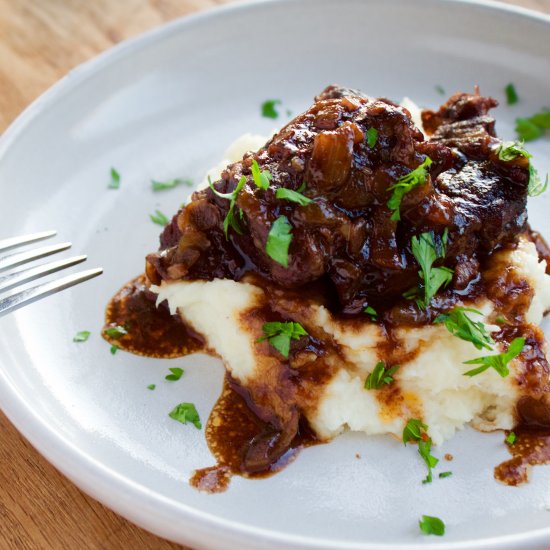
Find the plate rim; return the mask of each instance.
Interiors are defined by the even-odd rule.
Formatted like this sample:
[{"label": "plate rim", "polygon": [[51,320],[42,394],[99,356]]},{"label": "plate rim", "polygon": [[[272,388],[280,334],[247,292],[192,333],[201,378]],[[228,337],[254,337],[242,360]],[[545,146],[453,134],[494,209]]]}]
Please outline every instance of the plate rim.
[{"label": "plate rim", "polygon": [[[397,550],[417,550],[425,548],[425,543],[361,543],[322,539],[284,533],[218,517],[212,513],[198,510],[187,504],[154,492],[105,465],[84,451],[40,417],[25,400],[23,396],[7,377],[0,361],[0,408],[23,437],[51,464],[83,491],[138,526],[167,539],[182,543],[181,533],[187,534],[185,543],[211,547],[215,544],[225,547],[228,543],[239,544],[241,548],[255,548],[253,543],[285,544],[285,548],[371,550],[378,548]],[[9,151],[11,146],[25,130],[29,128],[36,117],[81,83],[104,68],[154,43],[211,18],[250,9],[260,9],[266,5],[283,5],[297,2],[314,4],[318,0],[247,0],[206,9],[180,17],[119,43],[78,65],[42,93],[23,110],[0,136],[0,164]],[[521,533],[455,542],[430,543],[431,548],[445,550],[484,548],[517,548],[517,544],[550,542],[550,526]],[[495,11],[540,22],[550,26],[550,14],[492,0],[422,0],[427,4],[445,3],[463,7]],[[178,518],[177,529],[168,521],[170,516]],[[364,0],[346,0],[347,2],[365,4]],[[373,5],[383,0],[365,0]],[[127,506],[126,502],[133,504],[138,501],[140,506]]]}]

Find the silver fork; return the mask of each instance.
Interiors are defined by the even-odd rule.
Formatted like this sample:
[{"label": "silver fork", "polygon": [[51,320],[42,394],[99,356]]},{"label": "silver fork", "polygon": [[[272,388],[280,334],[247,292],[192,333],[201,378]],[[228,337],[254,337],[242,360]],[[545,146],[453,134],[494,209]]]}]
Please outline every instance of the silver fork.
[{"label": "silver fork", "polygon": [[[77,256],[62,260],[39,265],[31,268],[23,267],[26,263],[37,260],[67,249],[71,247],[71,243],[61,243],[21,252],[12,253],[0,256],[0,317],[17,309],[60,291],[100,275],[104,271],[100,268],[92,269],[64,277],[60,279],[23,289],[19,288],[24,284],[80,263],[87,259],[85,255]],[[0,254],[8,251],[52,237],[57,234],[54,230],[23,236],[0,240]]]}]

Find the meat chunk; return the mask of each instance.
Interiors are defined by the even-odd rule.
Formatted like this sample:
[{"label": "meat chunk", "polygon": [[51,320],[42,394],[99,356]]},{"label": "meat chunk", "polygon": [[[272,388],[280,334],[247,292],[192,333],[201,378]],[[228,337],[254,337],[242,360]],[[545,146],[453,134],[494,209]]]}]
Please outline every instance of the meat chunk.
[{"label": "meat chunk", "polygon": [[[328,281],[334,290],[340,312],[359,313],[367,304],[388,307],[402,299],[402,293],[418,282],[419,266],[411,251],[411,237],[425,231],[448,232],[448,246],[443,265],[458,271],[454,282],[463,289],[476,275],[476,268],[491,253],[514,239],[525,227],[529,166],[501,161],[495,151],[499,144],[489,112],[497,103],[494,99],[471,94],[455,94],[436,112],[423,112],[424,129],[432,136],[427,141],[411,119],[409,111],[387,100],[371,98],[355,90],[330,85],[306,112],[296,117],[257,152],[247,154],[242,160],[228,167],[212,188],[194,193],[190,204],[180,211],[161,236],[161,251],[147,256],[147,275],[153,280],[232,278],[238,280],[250,270],[285,288],[298,288],[318,280]],[[422,164],[428,157],[432,160],[425,181],[403,196],[399,220],[395,220],[387,204],[396,181]],[[292,235],[287,266],[277,262],[266,251],[267,238],[275,220],[283,215],[289,223]],[[232,203],[219,193],[233,193],[242,177],[247,181],[234,200],[232,214],[240,231],[230,226],[226,238],[223,224]],[[272,175],[268,189],[261,189],[253,182],[252,167],[254,161]],[[300,191],[311,201],[304,205],[275,196],[278,188]]]}]

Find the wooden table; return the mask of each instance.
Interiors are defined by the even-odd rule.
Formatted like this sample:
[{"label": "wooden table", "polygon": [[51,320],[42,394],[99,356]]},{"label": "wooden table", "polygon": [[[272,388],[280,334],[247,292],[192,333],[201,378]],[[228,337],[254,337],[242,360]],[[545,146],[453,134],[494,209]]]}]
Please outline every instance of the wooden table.
[{"label": "wooden table", "polygon": [[[224,0],[0,0],[0,132],[4,130],[23,109],[43,91],[75,66],[120,41],[175,18],[192,12],[236,1]],[[154,536],[130,523],[84,494],[46,462],[14,428],[4,415],[0,414],[0,549],[82,548],[87,549],[115,549],[122,548],[174,549],[182,547]],[[550,13],[550,0],[506,0],[511,3]]]}]

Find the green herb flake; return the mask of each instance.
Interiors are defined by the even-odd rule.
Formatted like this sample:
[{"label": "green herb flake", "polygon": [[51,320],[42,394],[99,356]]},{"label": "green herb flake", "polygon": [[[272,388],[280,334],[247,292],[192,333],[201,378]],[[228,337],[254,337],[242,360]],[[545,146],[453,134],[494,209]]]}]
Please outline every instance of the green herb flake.
[{"label": "green herb flake", "polygon": [[439,473],[438,477],[441,478],[445,478],[453,476],[451,471],[446,471],[444,472]]},{"label": "green herb flake", "polygon": [[436,85],[435,88],[436,91],[441,95],[446,95],[446,92],[444,88],[440,85]]},{"label": "green herb flake", "polygon": [[547,173],[544,184],[537,171],[530,162],[529,169],[529,173],[530,175],[528,185],[528,192],[529,196],[534,197],[544,193],[547,189],[549,181],[549,177]]},{"label": "green herb flake", "polygon": [[164,227],[164,226],[168,225],[169,221],[169,220],[161,211],[157,210],[155,210],[155,214],[150,214],[150,219],[156,224],[160,225]]},{"label": "green herb flake", "polygon": [[114,339],[117,339],[127,334],[128,334],[128,330],[126,326],[116,325],[118,326],[110,327],[104,330],[104,333],[108,336]]},{"label": "green herb flake", "polygon": [[252,162],[251,171],[254,183],[259,188],[263,190],[267,190],[269,188],[271,179],[272,179],[272,174],[267,170],[260,171],[260,168],[257,161],[253,160]]},{"label": "green herb flake", "polygon": [[533,156],[523,147],[523,142],[507,141],[502,143],[495,149],[499,159],[503,161],[508,162],[512,161],[520,157],[529,159]]},{"label": "green herb flake", "polygon": [[283,357],[288,358],[290,349],[291,340],[298,340],[303,336],[307,336],[308,334],[301,324],[292,321],[288,322],[270,322],[266,323],[262,326],[262,330],[265,335],[255,341],[258,343],[267,340],[271,346],[277,350]]},{"label": "green herb flake", "polygon": [[420,530],[424,533],[430,535],[443,536],[445,533],[445,525],[443,521],[439,518],[425,515],[423,515],[419,523]]},{"label": "green herb flake", "polygon": [[390,368],[386,369],[384,361],[379,361],[376,365],[371,373],[367,377],[364,384],[364,388],[368,390],[375,389],[379,389],[385,385],[391,384],[394,380],[393,376],[401,366],[399,365],[395,365]]},{"label": "green herb flake", "polygon": [[[435,294],[443,287],[447,286],[452,281],[453,270],[446,267],[433,267],[433,263],[438,259],[445,259],[448,230],[446,228],[441,239],[435,237],[434,232],[427,232],[411,238],[411,248],[414,256],[421,268],[418,275],[423,279],[424,299],[417,299],[418,306],[422,308],[426,308]],[[408,294],[404,297],[412,297],[416,294]]]},{"label": "green herb flake", "polygon": [[487,331],[483,322],[479,321],[473,321],[466,313],[473,313],[479,315],[483,313],[471,308],[456,307],[447,313],[440,314],[435,318],[434,323],[444,323],[446,328],[452,335],[464,340],[472,343],[479,351],[483,348],[489,350],[493,349],[494,342],[490,335]]},{"label": "green herb flake", "polygon": [[405,445],[409,442],[418,442],[418,452],[424,461],[428,469],[427,477],[421,483],[431,483],[433,478],[432,473],[432,469],[438,464],[439,460],[431,454],[432,440],[427,434],[428,426],[418,419],[410,419],[405,426],[403,433],[403,441]]},{"label": "green herb flake", "polygon": [[86,342],[89,338],[92,332],[88,331],[80,331],[76,333],[76,334],[73,338],[73,342]]},{"label": "green herb flake", "polygon": [[505,440],[505,442],[509,445],[514,445],[516,441],[517,437],[515,433],[512,431],[510,431]]},{"label": "green herb flake", "polygon": [[163,181],[151,180],[152,191],[156,192],[171,189],[183,184],[189,186],[193,186],[193,181],[189,179],[171,179],[173,180]]},{"label": "green herb flake", "polygon": [[366,135],[367,143],[368,147],[372,149],[376,145],[378,138],[378,130],[372,127],[367,130]]},{"label": "green herb flake", "polygon": [[[246,177],[242,176],[233,192],[229,193],[219,193],[216,189],[208,176],[208,181],[209,185],[214,194],[219,197],[230,201],[229,209],[224,219],[223,225],[225,237],[228,241],[228,235],[229,227],[231,227],[237,234],[242,235],[243,231],[234,213],[234,207],[238,195],[246,183]],[[241,217],[241,221],[243,217],[241,209]]]},{"label": "green herb flake", "polygon": [[192,423],[197,429],[201,429],[202,426],[199,415],[194,404],[190,403],[179,403],[168,415],[173,419],[183,424]]},{"label": "green herb flake", "polygon": [[414,188],[424,184],[426,181],[428,174],[427,168],[432,164],[432,160],[427,156],[423,163],[409,173],[399,178],[396,183],[388,187],[388,191],[392,191],[392,195],[387,203],[388,208],[392,211],[391,220],[398,221],[401,219],[400,214],[400,208],[403,197]]},{"label": "green herb flake", "polygon": [[510,83],[504,89],[506,96],[507,104],[510,105],[514,105],[518,103],[519,99],[517,92],[515,88],[514,84]]},{"label": "green herb flake", "polygon": [[481,373],[492,367],[494,368],[501,377],[506,377],[509,373],[508,363],[522,352],[526,340],[522,337],[518,337],[513,340],[505,353],[477,358],[464,362],[464,364],[478,364],[482,366],[464,373],[465,376],[472,377]]},{"label": "green herb flake", "polygon": [[263,117],[274,119],[278,118],[279,113],[274,106],[282,104],[281,100],[275,99],[271,99],[263,102],[261,106],[261,112]]},{"label": "green herb flake", "polygon": [[309,198],[300,193],[301,192],[285,188],[278,188],[275,195],[277,199],[283,200],[287,200],[298,204],[302,206],[305,206],[313,202],[312,199]]},{"label": "green herb flake", "polygon": [[518,138],[523,141],[532,141],[538,139],[543,135],[545,130],[550,129],[550,109],[546,109],[530,117],[518,118],[516,120],[516,128],[515,128]]},{"label": "green herb flake", "polygon": [[180,368],[169,368],[169,371],[172,373],[165,376],[165,380],[172,381],[177,381],[183,376],[184,372],[184,370]]},{"label": "green herb flake", "polygon": [[109,183],[108,186],[109,189],[119,189],[120,187],[120,175],[116,169],[112,167],[110,173],[111,178]]},{"label": "green herb flake", "polygon": [[504,316],[500,315],[495,318],[495,323],[499,325],[503,325],[508,324],[508,322],[506,318]]},{"label": "green herb flake", "polygon": [[363,311],[367,316],[369,316],[372,321],[377,321],[378,319],[378,314],[374,308],[370,306],[368,306],[364,308]]},{"label": "green herb flake", "polygon": [[151,390],[155,390],[156,386],[155,384],[151,384],[147,386],[147,389],[153,391]]},{"label": "green herb flake", "polygon": [[292,234],[292,228],[285,216],[279,216],[273,223],[267,237],[266,248],[267,255],[284,267],[288,267],[288,250],[293,237]]},{"label": "green herb flake", "polygon": [[115,355],[117,352],[119,348],[118,346],[113,344],[110,348],[110,353],[113,355]]}]

